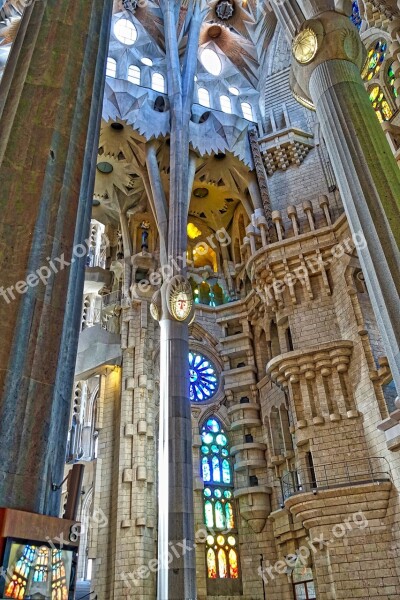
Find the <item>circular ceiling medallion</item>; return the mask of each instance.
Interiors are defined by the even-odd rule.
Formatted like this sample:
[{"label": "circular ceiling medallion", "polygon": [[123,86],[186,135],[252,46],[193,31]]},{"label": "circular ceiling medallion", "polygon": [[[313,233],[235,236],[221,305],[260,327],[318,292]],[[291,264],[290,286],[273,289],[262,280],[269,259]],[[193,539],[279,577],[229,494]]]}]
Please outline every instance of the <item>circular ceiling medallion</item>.
[{"label": "circular ceiling medallion", "polygon": [[110,163],[106,162],[99,162],[97,165],[97,170],[104,174],[109,174],[113,171],[113,167]]},{"label": "circular ceiling medallion", "polygon": [[196,188],[195,190],[194,188],[193,195],[197,198],[206,198],[209,194],[209,190],[206,188]]},{"label": "circular ceiling medallion", "polygon": [[167,302],[169,311],[174,318],[179,321],[185,321],[191,313],[193,305],[193,296],[192,289],[189,282],[181,275],[173,277],[167,287]]},{"label": "circular ceiling medallion", "polygon": [[293,54],[296,60],[301,64],[306,64],[312,61],[316,54],[318,49],[318,41],[316,33],[310,28],[306,28],[299,33],[294,39],[292,48]]},{"label": "circular ceiling medallion", "polygon": [[229,0],[221,0],[217,5],[215,9],[217,16],[222,20],[227,20],[231,18],[234,14],[234,3]]}]

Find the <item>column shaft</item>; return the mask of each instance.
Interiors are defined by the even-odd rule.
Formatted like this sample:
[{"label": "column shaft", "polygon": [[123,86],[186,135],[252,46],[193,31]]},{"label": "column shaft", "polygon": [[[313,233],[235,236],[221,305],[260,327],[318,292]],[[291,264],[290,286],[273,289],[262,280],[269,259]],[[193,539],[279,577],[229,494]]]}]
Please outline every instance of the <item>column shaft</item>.
[{"label": "column shaft", "polygon": [[71,392],[82,296],[84,260],[72,260],[72,245],[83,242],[88,232],[100,111],[112,4],[112,0],[78,1],[72,3],[67,0],[37,0],[25,12],[19,35],[11,53],[0,90],[0,207],[0,262],[1,282],[0,315],[2,344],[0,350],[0,505],[47,514],[58,514],[58,495],[51,491],[51,484],[60,482],[63,469]]},{"label": "column shaft", "polygon": [[355,65],[345,60],[328,60],[315,67],[310,79],[310,92],[333,165],[337,182],[353,234],[363,235],[366,243],[359,245],[358,252],[375,314],[381,333],[396,385],[400,391],[400,328],[398,308],[400,285],[400,258],[398,246],[400,242],[400,230],[398,226],[400,193],[400,173],[365,90],[359,71]]},{"label": "column shaft", "polygon": [[163,318],[160,322],[160,429],[159,454],[159,560],[169,556],[172,561],[167,565],[168,557],[159,573],[158,584],[158,600],[192,600],[196,598],[195,584],[196,580],[193,512],[193,479],[191,409],[189,397],[188,360],[188,324]]}]

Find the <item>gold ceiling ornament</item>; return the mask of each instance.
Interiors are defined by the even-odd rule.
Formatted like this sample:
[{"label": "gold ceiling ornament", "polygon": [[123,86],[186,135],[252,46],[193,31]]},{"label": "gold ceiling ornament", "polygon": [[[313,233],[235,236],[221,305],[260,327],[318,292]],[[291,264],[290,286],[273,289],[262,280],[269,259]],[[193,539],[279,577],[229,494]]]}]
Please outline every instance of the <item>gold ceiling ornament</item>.
[{"label": "gold ceiling ornament", "polygon": [[161,316],[162,312],[162,303],[161,294],[160,290],[157,290],[153,295],[151,300],[149,310],[150,308],[150,313],[152,317],[155,321],[160,321]]},{"label": "gold ceiling ornament", "polygon": [[177,275],[172,278],[167,287],[167,303],[169,311],[174,318],[179,321],[185,321],[191,314],[193,306],[193,296],[192,289],[189,282],[181,275]]},{"label": "gold ceiling ornament", "polygon": [[293,41],[292,48],[293,55],[297,61],[301,64],[307,64],[313,60],[317,52],[318,48],[318,39],[316,34],[314,30],[310,28],[305,28],[295,37]]}]

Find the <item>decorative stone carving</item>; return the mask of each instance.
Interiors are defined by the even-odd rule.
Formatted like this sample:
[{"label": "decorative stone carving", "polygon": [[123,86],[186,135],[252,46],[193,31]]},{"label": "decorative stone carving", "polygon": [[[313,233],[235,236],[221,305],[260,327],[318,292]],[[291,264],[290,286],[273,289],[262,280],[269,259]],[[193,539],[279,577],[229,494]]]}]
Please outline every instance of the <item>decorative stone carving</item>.
[{"label": "decorative stone carving", "polygon": [[279,131],[275,131],[259,139],[260,149],[264,160],[264,164],[268,175],[272,175],[277,170],[285,170],[292,165],[300,165],[314,146],[312,139],[313,135],[295,127],[289,127]]},{"label": "decorative stone carving", "polygon": [[256,128],[251,128],[248,133],[256,174],[266,218],[268,230],[272,229],[272,224],[271,213],[272,211],[265,172]]}]

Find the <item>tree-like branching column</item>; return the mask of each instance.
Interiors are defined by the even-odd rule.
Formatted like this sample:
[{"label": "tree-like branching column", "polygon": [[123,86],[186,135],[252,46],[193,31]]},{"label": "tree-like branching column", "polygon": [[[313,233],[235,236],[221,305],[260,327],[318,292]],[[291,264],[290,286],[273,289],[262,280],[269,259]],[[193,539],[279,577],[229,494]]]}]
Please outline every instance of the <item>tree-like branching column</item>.
[{"label": "tree-like branching column", "polygon": [[188,348],[188,323],[193,313],[191,290],[186,280],[185,262],[187,239],[187,220],[190,198],[195,172],[195,161],[191,156],[189,145],[189,125],[192,108],[200,29],[205,15],[206,4],[201,1],[192,1],[188,6],[184,25],[187,42],[182,62],[180,58],[179,45],[181,33],[178,23],[182,3],[175,0],[162,0],[161,7],[163,13],[167,64],[167,80],[170,111],[170,169],[169,202],[165,198],[154,144],[148,144],[146,158],[151,194],[152,209],[156,217],[160,236],[160,257],[162,266],[168,265],[172,280],[165,281],[159,294],[160,350],[160,425],[159,458],[159,558],[161,565],[158,580],[158,600],[191,600],[196,598],[193,504],[193,486],[191,416],[189,393]]}]

